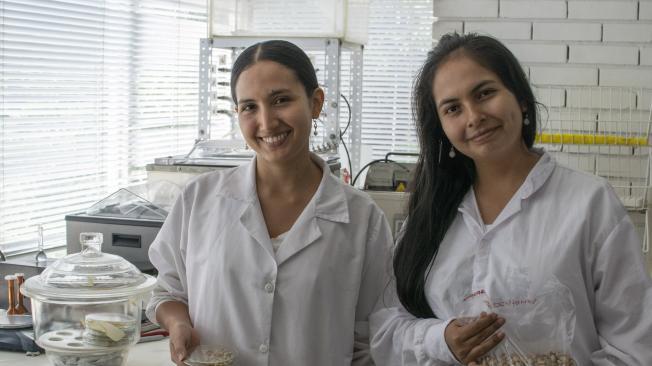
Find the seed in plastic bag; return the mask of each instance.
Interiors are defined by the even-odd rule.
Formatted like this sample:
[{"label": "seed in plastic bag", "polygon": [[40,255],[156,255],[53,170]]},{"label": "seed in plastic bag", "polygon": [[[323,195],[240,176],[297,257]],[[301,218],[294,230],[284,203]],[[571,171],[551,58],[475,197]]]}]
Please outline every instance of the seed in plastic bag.
[{"label": "seed in plastic bag", "polygon": [[571,355],[553,352],[541,355],[531,355],[524,359],[518,355],[514,355],[503,354],[499,356],[491,355],[481,358],[480,363],[481,366],[576,366],[575,361],[569,356]]}]

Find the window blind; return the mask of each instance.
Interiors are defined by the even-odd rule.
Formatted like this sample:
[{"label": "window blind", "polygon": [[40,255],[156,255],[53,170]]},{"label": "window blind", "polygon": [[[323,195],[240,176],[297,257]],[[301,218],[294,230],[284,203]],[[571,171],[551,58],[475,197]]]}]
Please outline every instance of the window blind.
[{"label": "window blind", "polygon": [[[433,0],[371,0],[370,4],[368,41],[364,50],[363,73],[362,142],[371,152],[369,159],[383,158],[387,152],[418,152],[418,145],[411,110],[411,92],[414,78],[432,45]],[[361,161],[362,167],[367,161]]]},{"label": "window blind", "polygon": [[0,248],[7,254],[35,248],[36,244],[36,224],[44,227],[46,246],[65,244],[65,215],[83,211],[99,200],[121,188],[143,183],[146,177],[145,166],[157,157],[188,152],[193,144],[197,129],[199,39],[206,36],[206,0],[111,0],[97,1],[75,0],[0,0]]}]

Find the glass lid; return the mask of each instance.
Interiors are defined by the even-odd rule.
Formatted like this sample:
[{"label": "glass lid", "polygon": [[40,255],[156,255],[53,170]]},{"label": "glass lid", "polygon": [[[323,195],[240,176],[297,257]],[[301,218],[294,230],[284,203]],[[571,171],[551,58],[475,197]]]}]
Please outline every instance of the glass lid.
[{"label": "glass lid", "polygon": [[164,220],[167,216],[167,211],[135,193],[127,189],[122,188],[105,198],[91,206],[86,212],[87,215],[92,216],[115,217],[119,218],[132,219]]},{"label": "glass lid", "polygon": [[24,289],[25,295],[47,301],[49,299],[82,300],[112,298],[120,298],[138,295],[150,291],[155,283],[155,278],[141,273],[136,266],[119,256],[100,252],[103,238],[101,233],[80,233],[80,241],[83,247],[81,252],[65,256],[47,267],[40,276],[32,277],[25,282]]}]

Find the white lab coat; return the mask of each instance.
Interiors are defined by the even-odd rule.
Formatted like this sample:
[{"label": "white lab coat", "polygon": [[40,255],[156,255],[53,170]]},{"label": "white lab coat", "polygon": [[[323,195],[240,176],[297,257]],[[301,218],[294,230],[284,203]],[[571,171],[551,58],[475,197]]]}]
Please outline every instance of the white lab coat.
[{"label": "white lab coat", "polygon": [[255,157],[250,163],[236,168],[205,174],[188,184],[175,204],[149,251],[150,260],[158,270],[158,288],[148,306],[147,315],[154,322],[156,305],[174,298],[188,304],[191,319],[201,338],[201,343],[226,345],[238,351],[237,364],[242,366],[257,365],[372,365],[368,347],[368,317],[388,282],[386,268],[392,241],[389,226],[381,210],[367,195],[339,181],[320,158],[312,155],[324,172],[316,193],[287,234],[283,243],[275,254],[266,228],[255,187]]},{"label": "white lab coat", "polygon": [[572,298],[559,300],[574,304],[576,321],[569,327],[575,331],[570,348],[572,355],[579,365],[652,365],[652,282],[646,270],[641,251],[641,241],[620,201],[606,181],[600,178],[557,165],[551,155],[544,153],[523,184],[491,226],[485,227],[481,219],[472,189],[464,198],[457,215],[442,243],[426,282],[426,294],[429,305],[438,319],[417,319],[399,305],[395,293],[388,293],[387,306],[371,317],[372,339],[372,354],[377,365],[441,365],[458,364],[445,343],[444,331],[450,320],[458,315],[459,305],[466,295],[483,290],[493,299],[514,296],[521,299],[531,296],[546,282],[568,287]]}]

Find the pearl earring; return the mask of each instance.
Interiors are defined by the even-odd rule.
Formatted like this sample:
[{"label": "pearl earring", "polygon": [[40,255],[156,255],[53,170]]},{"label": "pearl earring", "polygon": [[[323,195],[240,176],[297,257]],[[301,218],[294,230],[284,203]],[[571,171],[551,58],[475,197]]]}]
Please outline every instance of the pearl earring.
[{"label": "pearl earring", "polygon": [[527,126],[528,125],[530,124],[530,121],[528,117],[527,113],[524,113],[523,122],[523,124]]},{"label": "pearl earring", "polygon": [[318,135],[317,128],[317,120],[315,119],[313,119],[313,123],[314,131],[313,133],[315,137],[316,136]]},{"label": "pearl earring", "polygon": [[456,155],[455,150],[453,146],[451,146],[451,149],[449,153],[449,157],[452,159],[455,158]]}]

